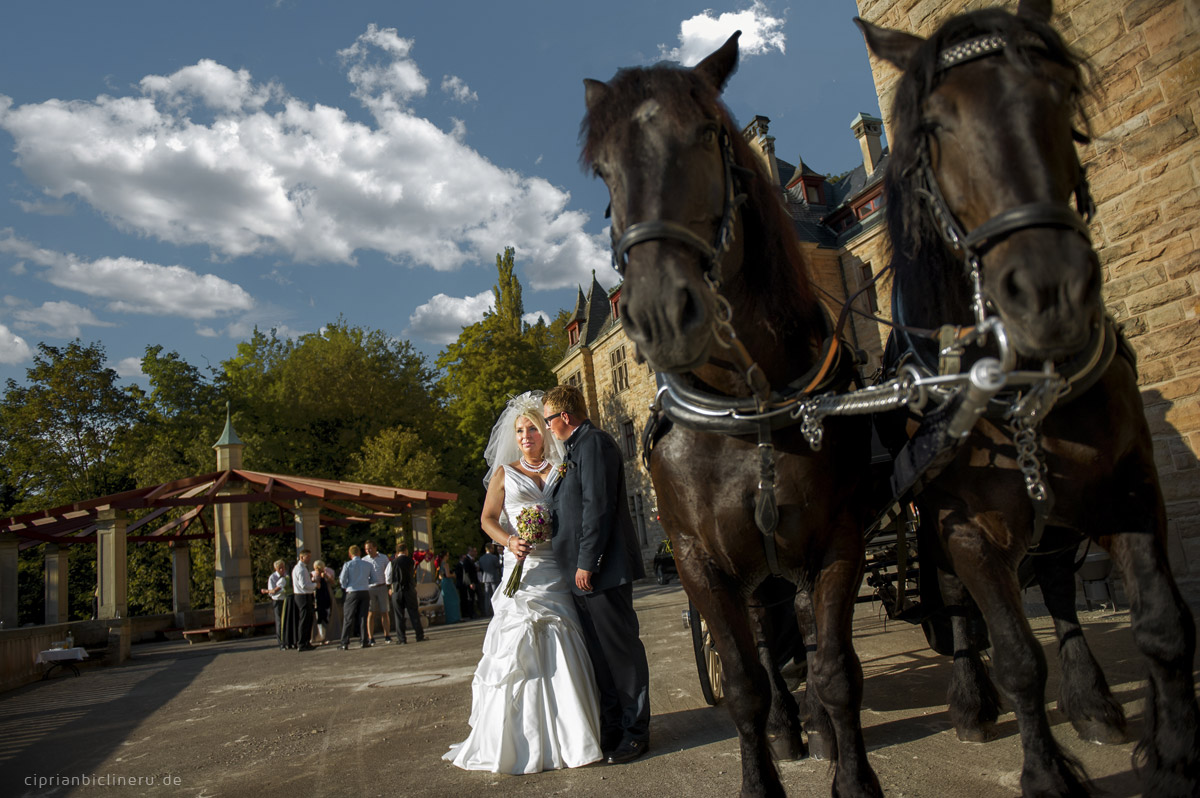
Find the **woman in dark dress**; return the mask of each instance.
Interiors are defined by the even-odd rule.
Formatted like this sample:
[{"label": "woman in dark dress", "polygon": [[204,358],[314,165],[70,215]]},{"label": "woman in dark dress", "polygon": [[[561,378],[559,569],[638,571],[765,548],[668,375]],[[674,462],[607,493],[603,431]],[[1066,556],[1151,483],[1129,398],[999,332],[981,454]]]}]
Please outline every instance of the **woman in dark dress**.
[{"label": "woman in dark dress", "polygon": [[332,586],[326,572],[325,564],[321,559],[314,563],[312,576],[316,587],[316,616],[315,625],[319,643],[324,644],[328,642],[328,636],[327,632],[333,600],[332,591]]}]

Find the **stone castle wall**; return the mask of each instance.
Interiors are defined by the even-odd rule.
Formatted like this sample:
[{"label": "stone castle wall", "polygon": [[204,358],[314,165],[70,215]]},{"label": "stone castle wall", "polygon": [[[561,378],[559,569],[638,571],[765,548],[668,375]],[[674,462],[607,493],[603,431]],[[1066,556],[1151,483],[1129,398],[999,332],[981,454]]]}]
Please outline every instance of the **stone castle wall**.
[{"label": "stone castle wall", "polygon": [[[1200,238],[1200,138],[1197,134],[1200,96],[1200,5],[1196,0],[1058,0],[1053,21],[1069,45],[1090,59],[1094,94],[1087,107],[1094,142],[1080,149],[1098,211],[1091,230],[1103,269],[1105,302],[1124,328],[1138,354],[1142,394],[1155,445],[1156,461],[1167,505],[1172,563],[1176,574],[1200,574],[1200,324],[1200,257],[1196,256]],[[998,4],[959,0],[857,0],[860,16],[875,24],[927,36],[950,15]],[[871,56],[871,65],[887,130],[891,130],[892,99],[899,74],[893,66]],[[1015,11],[1016,2],[1001,4]]]}]

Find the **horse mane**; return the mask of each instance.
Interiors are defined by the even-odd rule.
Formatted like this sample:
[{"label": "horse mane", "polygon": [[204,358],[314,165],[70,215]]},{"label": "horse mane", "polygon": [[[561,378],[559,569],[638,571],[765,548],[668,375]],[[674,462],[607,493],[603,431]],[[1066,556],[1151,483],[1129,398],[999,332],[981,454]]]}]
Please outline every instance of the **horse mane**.
[{"label": "horse mane", "polygon": [[[1050,25],[996,9],[964,13],[950,18],[916,50],[898,84],[893,105],[893,134],[885,178],[885,212],[893,248],[894,296],[904,295],[907,302],[920,303],[930,287],[941,283],[945,274],[956,274],[957,259],[944,244],[939,231],[918,195],[920,162],[927,152],[932,134],[923,117],[922,106],[941,80],[937,57],[944,49],[969,39],[993,33],[1004,35],[1008,43],[1003,57],[1031,74],[1037,70],[1034,54],[1069,67],[1073,78],[1068,101],[1084,132],[1089,128],[1084,108],[1086,59],[1072,51]],[[1029,33],[1039,41],[1031,42]]]},{"label": "horse mane", "polygon": [[621,68],[608,84],[609,92],[605,100],[583,118],[580,130],[582,146],[580,161],[585,171],[594,171],[599,143],[609,135],[624,136],[623,124],[647,98],[654,97],[663,113],[674,119],[687,118],[698,104],[709,116],[717,120],[731,140],[735,166],[754,174],[740,178],[738,189],[747,198],[738,211],[742,219],[745,259],[740,275],[743,285],[727,284],[725,290],[731,299],[735,290],[750,304],[749,317],[765,325],[780,342],[798,337],[812,337],[821,328],[815,291],[810,276],[810,269],[795,233],[795,226],[770,178],[765,174],[760,158],[753,152],[720,97],[719,91],[690,69],[667,63],[646,67]]}]

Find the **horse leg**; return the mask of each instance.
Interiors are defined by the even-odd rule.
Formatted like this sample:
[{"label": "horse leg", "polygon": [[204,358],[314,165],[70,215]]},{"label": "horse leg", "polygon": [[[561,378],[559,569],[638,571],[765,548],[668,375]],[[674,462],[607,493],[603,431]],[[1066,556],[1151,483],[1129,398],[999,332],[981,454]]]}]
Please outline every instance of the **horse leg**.
[{"label": "horse leg", "polygon": [[[1052,734],[1044,705],[1044,696],[1047,668],[1043,653],[1024,616],[1015,563],[984,541],[1010,538],[1006,529],[995,529],[990,536],[976,525],[948,520],[946,539],[955,570],[983,613],[992,642],[995,682],[1014,709],[1020,730],[1024,761],[1021,778],[1022,793],[1027,796],[1088,796],[1082,767],[1060,749]],[[996,520],[985,516],[982,521]]]},{"label": "horse leg", "polygon": [[722,574],[710,563],[698,563],[689,551],[680,561],[680,581],[706,621],[722,665],[722,682],[730,714],[738,734],[743,776],[741,794],[745,798],[764,796],[784,796],[785,792],[772,760],[765,733],[770,707],[771,686],[766,672],[759,661],[757,643],[742,598],[728,586]]},{"label": "horse leg", "polygon": [[[862,580],[863,560],[861,550],[855,559],[835,559],[822,570],[815,581],[813,599],[816,621],[817,647],[809,662],[809,679],[828,715],[833,728],[836,748],[833,795],[857,798],[861,796],[883,796],[878,780],[867,759],[860,717],[863,687],[862,667],[852,645],[852,620],[856,594]],[[843,541],[858,533],[850,524],[842,526]]]},{"label": "horse leg", "polygon": [[947,698],[950,717],[960,741],[976,743],[987,742],[995,737],[995,723],[1000,713],[1000,698],[979,653],[986,645],[980,639],[981,635],[973,634],[972,624],[981,621],[978,609],[957,576],[939,569],[938,578],[945,607],[950,619],[954,649],[952,673]]},{"label": "horse leg", "polygon": [[1061,677],[1057,708],[1065,713],[1081,739],[1099,743],[1117,744],[1124,741],[1126,721],[1123,709],[1112,695],[1104,675],[1086,642],[1077,615],[1074,576],[1074,548],[1059,552],[1031,557],[1033,569],[1048,610],[1052,617],[1059,646]]},{"label": "horse leg", "polygon": [[[828,760],[833,756],[835,739],[832,722],[820,700],[809,676],[805,681],[805,719],[804,728],[807,734],[809,754],[812,758],[819,760]],[[816,624],[811,591],[801,590],[797,594],[795,603],[797,622],[802,634],[805,655],[810,661],[816,650]]]},{"label": "horse leg", "polygon": [[773,758],[777,761],[786,761],[802,759],[808,755],[801,735],[798,707],[782,675],[769,642],[777,638],[781,631],[771,621],[771,596],[760,589],[750,611],[750,616],[756,630],[756,637],[760,663],[766,672],[771,688],[771,695],[766,724],[766,739]]},{"label": "horse leg", "polygon": [[1173,581],[1160,538],[1146,532],[1112,535],[1110,553],[1122,570],[1131,610],[1133,639],[1149,664],[1143,711],[1145,722],[1143,736],[1135,751],[1135,761],[1140,759],[1145,796],[1194,796],[1200,794],[1200,712],[1197,706],[1192,668],[1195,649],[1195,627],[1192,615]]}]

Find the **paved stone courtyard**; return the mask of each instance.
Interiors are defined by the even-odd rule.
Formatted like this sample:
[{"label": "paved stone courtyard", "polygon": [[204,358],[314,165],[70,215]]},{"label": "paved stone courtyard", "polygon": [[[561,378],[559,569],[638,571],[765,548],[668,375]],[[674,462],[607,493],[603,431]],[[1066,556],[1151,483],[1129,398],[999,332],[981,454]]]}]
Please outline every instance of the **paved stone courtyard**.
[{"label": "paved stone courtyard", "polygon": [[[648,757],[621,767],[600,766],[521,777],[462,772],[439,759],[449,744],[466,736],[472,675],[486,627],[484,620],[431,629],[430,641],[341,652],[331,645],[310,653],[278,652],[271,637],[203,644],[163,643],[134,646],[134,659],[121,667],[85,669],[81,677],[60,676],[0,695],[0,794],[7,796],[288,796],[429,796],[485,794],[491,796],[732,796],[741,787],[737,740],[724,707],[709,708],[702,699],[688,630],[681,621],[687,598],[677,583],[666,586],[640,584],[635,592],[652,678],[652,747]],[[1014,796],[1021,762],[1016,725],[1011,713],[1000,717],[1000,739],[984,746],[958,743],[948,720],[944,696],[950,661],[928,651],[919,628],[883,620],[877,604],[861,604],[856,617],[856,644],[866,676],[863,724],[871,760],[889,796]],[[1116,695],[1130,715],[1132,734],[1140,733],[1140,658],[1130,642],[1127,612],[1086,612],[1085,629]],[[1105,747],[1080,742],[1049,699],[1047,703],[1056,736],[1085,766],[1100,792],[1118,798],[1139,794],[1129,763],[1133,744]],[[790,796],[829,796],[828,762],[785,763],[780,769]],[[1051,664],[1050,697],[1057,688],[1056,648],[1046,616],[1033,621]],[[85,776],[91,785],[56,786],[54,780]]]}]

